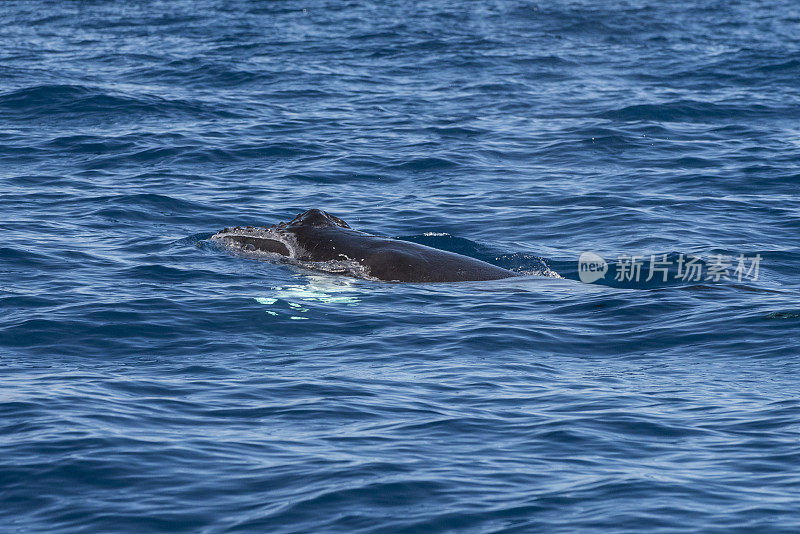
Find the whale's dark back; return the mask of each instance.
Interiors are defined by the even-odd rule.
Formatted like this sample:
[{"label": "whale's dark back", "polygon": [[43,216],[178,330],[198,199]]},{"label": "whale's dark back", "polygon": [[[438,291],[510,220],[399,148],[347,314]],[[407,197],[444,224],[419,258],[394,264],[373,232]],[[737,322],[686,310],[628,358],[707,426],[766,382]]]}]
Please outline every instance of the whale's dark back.
[{"label": "whale's dark back", "polygon": [[[352,229],[345,221],[324,211],[313,209],[300,214],[288,223],[282,223],[266,231],[291,234],[295,246],[293,258],[302,261],[318,262],[337,261],[354,261],[364,266],[372,277],[385,281],[416,282],[445,282],[491,280],[516,276],[513,272],[477,259],[405,241],[372,235]],[[246,234],[220,236],[266,252],[275,252],[287,255],[272,239],[258,238]]]}]

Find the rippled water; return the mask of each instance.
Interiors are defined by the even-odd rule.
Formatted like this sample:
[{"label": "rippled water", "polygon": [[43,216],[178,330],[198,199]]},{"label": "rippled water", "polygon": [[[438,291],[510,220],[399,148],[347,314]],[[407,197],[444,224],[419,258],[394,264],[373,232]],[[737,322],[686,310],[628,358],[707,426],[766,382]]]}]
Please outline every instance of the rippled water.
[{"label": "rippled water", "polygon": [[[726,2],[330,2],[181,1],[140,3],[9,1],[0,9],[0,530],[6,532],[272,532],[795,531],[800,523],[800,401],[798,395],[800,180],[800,13],[790,0]],[[227,254],[205,240],[224,226],[274,224],[309,208],[326,209],[358,229],[457,251],[527,274],[500,281],[448,284],[392,284],[331,275]],[[614,280],[624,254],[675,260],[686,255],[762,257],[758,278],[687,281]],[[578,256],[591,251],[610,262],[609,276],[591,285],[579,282]]]}]

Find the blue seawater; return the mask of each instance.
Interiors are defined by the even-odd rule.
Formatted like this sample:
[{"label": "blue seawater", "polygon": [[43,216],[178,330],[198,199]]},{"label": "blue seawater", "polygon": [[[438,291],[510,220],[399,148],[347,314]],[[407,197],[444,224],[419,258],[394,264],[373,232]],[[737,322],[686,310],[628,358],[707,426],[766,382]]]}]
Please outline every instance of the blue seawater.
[{"label": "blue seawater", "polygon": [[[800,84],[800,13],[794,0],[660,2],[653,0],[524,2],[519,0],[387,2],[188,0],[134,2],[9,0],[0,9],[0,531],[5,533],[174,532],[797,532],[800,527]],[[363,230],[469,254],[525,274],[508,280],[452,284],[393,284],[345,277],[231,255],[209,244],[206,238],[227,225],[270,225],[310,208],[325,209]],[[708,271],[715,256],[761,258],[758,276],[680,281],[673,266],[668,280],[616,280],[626,256],[679,258],[695,254]],[[610,265],[605,279],[582,284],[578,257],[592,251]]]}]

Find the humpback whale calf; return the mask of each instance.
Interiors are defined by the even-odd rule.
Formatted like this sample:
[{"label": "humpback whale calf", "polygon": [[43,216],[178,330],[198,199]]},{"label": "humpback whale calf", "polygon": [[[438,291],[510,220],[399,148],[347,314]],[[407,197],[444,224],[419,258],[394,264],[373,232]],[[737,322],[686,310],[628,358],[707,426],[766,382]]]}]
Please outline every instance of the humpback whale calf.
[{"label": "humpback whale calf", "polygon": [[474,258],[406,241],[372,235],[352,229],[345,221],[322,210],[312,209],[298,215],[288,223],[284,222],[268,227],[244,227],[226,228],[211,237],[213,241],[238,251],[275,253],[301,262],[321,262],[329,267],[338,265],[340,268],[324,269],[386,281],[411,282],[447,282],[492,280],[518,276],[516,273]]}]

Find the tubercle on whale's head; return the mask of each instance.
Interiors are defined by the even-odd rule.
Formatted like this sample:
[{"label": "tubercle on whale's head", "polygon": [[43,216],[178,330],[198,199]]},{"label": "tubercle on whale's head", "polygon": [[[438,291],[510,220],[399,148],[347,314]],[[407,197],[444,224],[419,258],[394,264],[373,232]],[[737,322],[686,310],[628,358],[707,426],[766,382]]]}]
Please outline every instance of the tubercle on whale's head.
[{"label": "tubercle on whale's head", "polygon": [[349,229],[350,227],[345,221],[322,210],[316,209],[311,209],[303,213],[299,214],[286,225],[288,227],[305,226],[309,226],[317,228],[336,226]]}]

